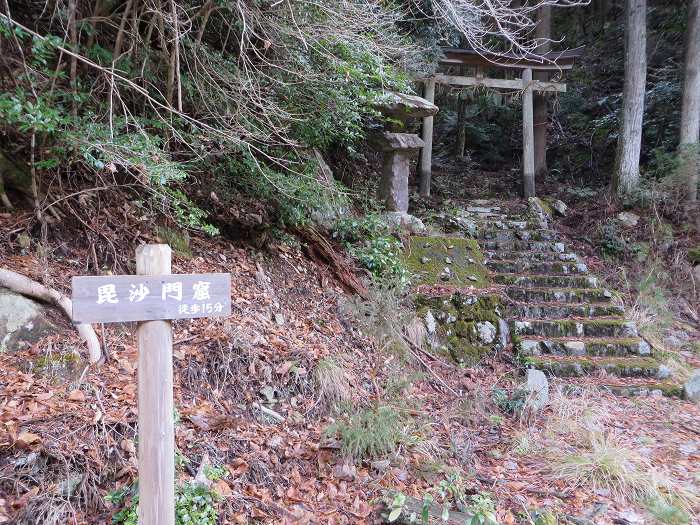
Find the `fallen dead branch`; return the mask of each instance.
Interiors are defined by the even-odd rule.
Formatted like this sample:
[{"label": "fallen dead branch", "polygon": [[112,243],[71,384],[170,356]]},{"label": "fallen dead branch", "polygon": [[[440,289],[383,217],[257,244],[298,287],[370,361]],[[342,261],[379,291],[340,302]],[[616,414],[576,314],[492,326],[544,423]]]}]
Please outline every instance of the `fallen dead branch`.
[{"label": "fallen dead branch", "polygon": [[[0,286],[20,294],[49,303],[61,309],[68,318],[72,321],[72,301],[67,297],[56,290],[47,287],[25,276],[7,269],[0,268]],[[77,324],[76,329],[87,345],[89,356],[89,360],[91,364],[98,364],[102,362],[103,356],[99,340],[92,326],[88,324]]]}]

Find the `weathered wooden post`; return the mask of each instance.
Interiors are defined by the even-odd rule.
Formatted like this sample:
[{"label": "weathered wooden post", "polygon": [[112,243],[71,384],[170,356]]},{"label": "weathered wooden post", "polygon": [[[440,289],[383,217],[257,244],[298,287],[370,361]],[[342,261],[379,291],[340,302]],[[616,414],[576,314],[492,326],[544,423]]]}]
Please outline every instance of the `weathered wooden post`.
[{"label": "weathered wooden post", "polygon": [[[433,121],[434,117],[432,115],[423,117],[422,134],[423,145],[420,157],[419,184],[419,194],[424,197],[430,196],[432,155],[433,129]],[[436,78],[429,78],[425,80],[424,97],[430,104],[434,103]]]},{"label": "weathered wooden post", "polygon": [[166,245],[145,245],[136,250],[136,275],[96,276],[73,277],[72,284],[73,321],[77,323],[100,323],[138,321],[137,338],[138,342],[139,502],[139,525],[175,525],[175,462],[172,339],[172,332],[170,320],[230,315],[230,273],[202,274],[171,274],[171,248]]},{"label": "weathered wooden post", "polygon": [[523,155],[522,159],[523,167],[523,194],[526,198],[535,196],[535,177],[534,154],[534,134],[533,111],[533,100],[532,69],[528,68],[523,70],[522,76],[523,88],[522,104],[523,106]]},{"label": "weathered wooden post", "polygon": [[[172,342],[172,329],[170,320],[152,320],[139,323],[137,334],[138,344],[138,429],[139,433],[138,448],[139,474],[139,525],[175,525],[175,462],[173,379]],[[142,245],[136,251],[136,271],[138,275],[169,275],[171,271],[171,249],[167,244]]]}]

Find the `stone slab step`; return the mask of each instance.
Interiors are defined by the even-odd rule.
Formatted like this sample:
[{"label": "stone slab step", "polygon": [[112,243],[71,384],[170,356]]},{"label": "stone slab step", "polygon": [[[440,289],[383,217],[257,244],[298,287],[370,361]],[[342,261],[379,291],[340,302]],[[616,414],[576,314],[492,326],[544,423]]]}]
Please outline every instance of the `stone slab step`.
[{"label": "stone slab step", "polygon": [[485,251],[484,253],[486,260],[519,261],[557,261],[573,263],[581,262],[575,253],[561,253],[550,250],[545,252],[531,251],[511,251],[504,250],[500,251]]},{"label": "stone slab step", "polygon": [[651,348],[647,342],[637,337],[621,338],[558,338],[528,337],[520,340],[517,345],[521,355],[530,356],[540,356],[545,355],[554,356],[650,356]]},{"label": "stone slab step", "polygon": [[624,307],[609,303],[605,304],[567,304],[545,303],[541,304],[529,303],[527,304],[513,304],[508,307],[507,312],[508,317],[512,318],[527,319],[551,319],[574,318],[594,318],[624,316]]},{"label": "stone slab step", "polygon": [[518,230],[535,229],[539,227],[536,223],[524,219],[520,220],[514,219],[484,219],[476,217],[472,219],[478,229],[485,230],[483,229],[498,230]]},{"label": "stone slab step", "polygon": [[612,375],[623,377],[656,377],[659,372],[660,362],[650,357],[566,357],[544,356],[525,357],[526,364],[531,367],[536,368],[560,377],[578,377],[602,371]]},{"label": "stone slab step", "polygon": [[682,384],[674,383],[673,381],[654,378],[637,378],[624,379],[620,378],[615,381],[608,379],[604,382],[593,382],[585,379],[567,378],[565,386],[566,391],[574,394],[582,389],[594,388],[622,397],[632,397],[661,396],[679,398],[684,398],[684,393]]},{"label": "stone slab step", "polygon": [[608,290],[597,288],[585,288],[581,289],[569,288],[531,288],[514,286],[510,286],[505,289],[506,294],[512,301],[542,303],[546,302],[559,303],[605,303],[611,301],[612,295]]},{"label": "stone slab step", "polygon": [[565,243],[549,241],[540,241],[534,240],[530,241],[520,240],[480,240],[479,244],[483,250],[492,251],[492,250],[503,251],[549,252],[562,253],[566,252],[566,248]]},{"label": "stone slab step", "polygon": [[514,334],[522,336],[563,337],[639,337],[635,322],[622,319],[607,319],[585,320],[559,319],[543,320],[518,320],[510,322]]},{"label": "stone slab step", "polygon": [[550,230],[524,230],[481,229],[477,229],[475,237],[478,239],[504,241],[508,240],[517,241],[554,241],[557,237],[556,231]]},{"label": "stone slab step", "polygon": [[510,260],[505,261],[501,260],[490,260],[485,263],[489,270],[500,273],[519,273],[538,274],[559,275],[582,274],[588,273],[588,267],[583,263],[569,263],[550,261],[538,261],[518,260],[514,261]]},{"label": "stone slab step", "polygon": [[598,278],[591,276],[550,275],[530,275],[508,274],[497,274],[493,276],[493,281],[497,284],[514,285],[514,286],[538,288],[552,287],[559,288],[598,288]]}]

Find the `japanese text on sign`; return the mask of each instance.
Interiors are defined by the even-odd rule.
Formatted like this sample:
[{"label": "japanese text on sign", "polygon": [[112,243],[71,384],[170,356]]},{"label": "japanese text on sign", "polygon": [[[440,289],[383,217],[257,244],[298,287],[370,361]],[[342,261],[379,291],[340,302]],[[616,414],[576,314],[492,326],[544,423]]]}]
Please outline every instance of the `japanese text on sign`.
[{"label": "japanese text on sign", "polygon": [[174,319],[230,315],[230,274],[180,274],[178,275],[146,276],[129,275],[96,277],[74,277],[73,282],[73,322],[111,322],[165,319]]}]

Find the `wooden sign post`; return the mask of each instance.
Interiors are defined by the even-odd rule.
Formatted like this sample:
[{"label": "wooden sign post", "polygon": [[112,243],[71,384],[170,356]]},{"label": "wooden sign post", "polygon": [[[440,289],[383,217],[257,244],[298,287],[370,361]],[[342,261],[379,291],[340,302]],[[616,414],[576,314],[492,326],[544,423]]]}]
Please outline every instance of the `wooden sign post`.
[{"label": "wooden sign post", "polygon": [[142,245],[136,252],[136,276],[73,277],[73,320],[78,323],[140,321],[137,332],[139,357],[138,366],[138,387],[139,525],[175,525],[175,463],[172,340],[171,319],[230,315],[230,274],[171,274],[171,250],[169,245]]}]

